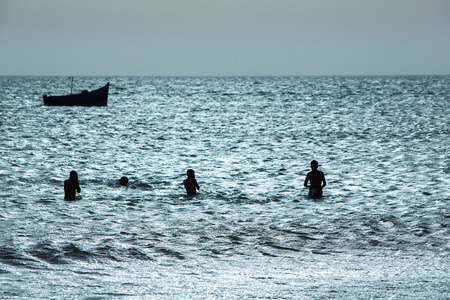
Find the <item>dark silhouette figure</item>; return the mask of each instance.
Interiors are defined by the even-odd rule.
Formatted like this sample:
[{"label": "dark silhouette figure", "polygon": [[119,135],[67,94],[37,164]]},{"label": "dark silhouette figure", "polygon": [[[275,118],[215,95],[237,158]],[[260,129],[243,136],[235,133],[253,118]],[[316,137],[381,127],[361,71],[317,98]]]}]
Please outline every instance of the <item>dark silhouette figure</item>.
[{"label": "dark silhouette figure", "polygon": [[[316,160],[312,160],[314,161],[311,161],[311,167],[312,171],[307,174],[304,184],[305,187],[309,187],[309,197],[314,198],[318,198],[322,197],[322,190],[326,185],[326,181],[323,172],[317,170],[318,168],[318,163]],[[308,180],[310,184],[308,186]]]},{"label": "dark silhouette figure", "polygon": [[197,195],[196,190],[199,190],[200,188],[195,178],[195,174],[194,170],[190,169],[188,170],[187,171],[187,176],[188,178],[183,182],[187,193],[187,195]]},{"label": "dark silhouette figure", "polygon": [[119,183],[121,186],[126,186],[128,185],[128,181],[129,181],[127,177],[124,176],[120,178]]},{"label": "dark silhouette figure", "polygon": [[78,180],[78,176],[76,171],[72,171],[71,170],[69,179],[64,181],[64,184],[65,200],[75,200],[76,192],[80,193],[81,191]]}]

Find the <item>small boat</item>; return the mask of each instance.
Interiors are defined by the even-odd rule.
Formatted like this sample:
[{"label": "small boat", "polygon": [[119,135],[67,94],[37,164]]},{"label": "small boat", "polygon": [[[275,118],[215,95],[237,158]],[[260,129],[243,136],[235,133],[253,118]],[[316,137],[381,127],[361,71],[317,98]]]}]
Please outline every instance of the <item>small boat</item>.
[{"label": "small boat", "polygon": [[84,91],[80,93],[60,96],[51,96],[43,95],[44,105],[51,106],[107,106],[107,102],[109,86],[109,81],[106,85],[96,90],[90,91]]}]

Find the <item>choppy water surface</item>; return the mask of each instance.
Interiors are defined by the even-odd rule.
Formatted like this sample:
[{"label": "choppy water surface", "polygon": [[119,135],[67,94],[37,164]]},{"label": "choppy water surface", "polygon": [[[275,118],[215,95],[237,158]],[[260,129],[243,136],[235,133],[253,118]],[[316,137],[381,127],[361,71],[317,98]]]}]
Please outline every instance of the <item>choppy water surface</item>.
[{"label": "choppy water surface", "polygon": [[[425,77],[158,78],[128,77],[76,78],[75,89],[94,89],[111,82],[108,107],[44,107],[41,94],[67,94],[71,83],[64,77],[0,77],[0,297],[63,298],[147,297],[152,298],[397,298],[449,299],[450,173],[449,102],[450,76]],[[328,182],[321,200],[308,200],[303,182],[312,159],[318,160]],[[78,170],[82,198],[74,202],[63,201],[63,182],[72,170]],[[201,188],[199,196],[185,197],[182,182],[189,167],[194,169]],[[130,177],[129,187],[119,187],[115,182],[123,175]]]}]

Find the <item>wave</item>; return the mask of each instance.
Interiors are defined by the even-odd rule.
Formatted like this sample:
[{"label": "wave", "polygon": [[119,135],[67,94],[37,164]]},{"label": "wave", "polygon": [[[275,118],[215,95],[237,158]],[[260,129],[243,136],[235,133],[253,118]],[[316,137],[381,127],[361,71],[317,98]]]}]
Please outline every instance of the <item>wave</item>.
[{"label": "wave", "polygon": [[[87,262],[116,261],[138,260],[147,261],[153,261],[157,258],[162,256],[173,257],[181,260],[185,260],[185,255],[168,247],[153,246],[139,247],[135,246],[123,247],[107,245],[103,245],[95,247],[90,250],[84,250],[81,246],[71,242],[58,245],[50,242],[42,242],[30,245],[27,249],[11,246],[4,246],[0,247],[0,264],[9,265],[15,267],[22,267],[34,269],[46,269],[51,265],[64,265],[74,263],[78,261]],[[0,267],[0,272],[8,272]]]}]

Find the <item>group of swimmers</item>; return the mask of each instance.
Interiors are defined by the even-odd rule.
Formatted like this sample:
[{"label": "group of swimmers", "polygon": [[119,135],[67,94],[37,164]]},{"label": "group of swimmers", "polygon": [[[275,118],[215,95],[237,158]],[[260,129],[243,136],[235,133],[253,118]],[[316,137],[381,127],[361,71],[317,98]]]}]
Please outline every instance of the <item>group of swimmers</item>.
[{"label": "group of swimmers", "polygon": [[[309,188],[309,197],[314,198],[318,198],[322,197],[322,190],[326,185],[326,181],[323,172],[318,170],[318,162],[314,159],[311,163],[311,167],[312,171],[307,174],[304,182],[304,186]],[[65,200],[75,200],[76,192],[80,193],[81,191],[78,180],[78,176],[76,171],[71,171],[70,174],[69,179],[64,181]],[[187,172],[187,178],[183,182],[187,195],[197,195],[197,190],[201,190],[195,178],[195,174],[194,170],[190,169]],[[128,186],[128,178],[124,176],[120,178],[119,183],[122,186]]]}]

